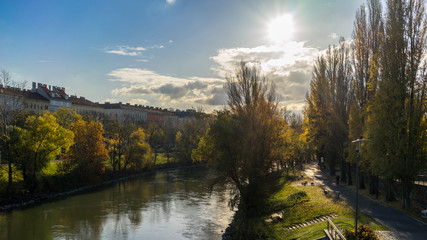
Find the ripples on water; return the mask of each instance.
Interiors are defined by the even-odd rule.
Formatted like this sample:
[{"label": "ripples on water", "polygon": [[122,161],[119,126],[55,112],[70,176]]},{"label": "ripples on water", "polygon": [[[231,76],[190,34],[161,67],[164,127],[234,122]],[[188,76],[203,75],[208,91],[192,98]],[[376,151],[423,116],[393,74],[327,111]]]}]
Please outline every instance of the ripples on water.
[{"label": "ripples on water", "polygon": [[60,201],[54,202],[31,208],[13,211],[7,214],[0,214],[0,239],[126,239],[221,239],[221,232],[227,227],[234,213],[228,208],[229,192],[229,187],[221,186],[216,186],[211,194],[208,185],[215,176],[213,171],[202,168],[190,168],[156,173],[139,178],[115,184],[95,192],[74,196]]}]

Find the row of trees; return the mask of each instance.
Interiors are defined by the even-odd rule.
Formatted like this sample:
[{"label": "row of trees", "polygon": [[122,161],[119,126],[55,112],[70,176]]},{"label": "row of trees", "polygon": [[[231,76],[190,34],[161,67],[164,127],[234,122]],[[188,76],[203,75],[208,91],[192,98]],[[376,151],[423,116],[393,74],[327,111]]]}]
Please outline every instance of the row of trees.
[{"label": "row of trees", "polygon": [[[59,160],[57,175],[72,174],[79,183],[98,183],[105,170],[105,163],[109,157],[103,125],[99,122],[83,120],[81,116],[69,109],[59,109],[54,113],[45,112],[40,115],[21,116],[22,122],[13,122],[3,130],[0,145],[2,156],[2,161],[8,164],[8,192],[12,192],[13,176],[19,171],[21,172],[26,188],[31,191],[37,190],[40,175],[49,163],[55,160]],[[128,166],[138,170],[151,167],[152,163],[150,156],[151,149],[146,140],[144,131],[139,128],[130,134],[130,140],[127,144],[125,163],[125,168]]]},{"label": "row of trees", "polygon": [[[313,146],[318,158],[324,156],[329,166],[331,174],[335,176],[335,165],[341,162],[341,172],[345,180],[351,164],[355,165],[356,160],[351,140],[362,138],[371,140],[362,145],[360,168],[360,187],[365,188],[364,180],[366,175],[370,176],[370,193],[378,193],[379,178],[386,184],[386,200],[394,200],[393,184],[397,179],[402,185],[402,207],[410,207],[410,193],[416,177],[426,166],[427,135],[426,108],[426,41],[427,21],[424,0],[391,0],[386,2],[386,12],[382,11],[381,0],[368,0],[367,6],[362,5],[356,14],[352,41],[348,43],[342,39],[337,47],[330,47],[323,56],[318,57],[314,67],[305,113],[305,120],[308,131],[308,141]],[[351,176],[347,179],[351,182]]]}]

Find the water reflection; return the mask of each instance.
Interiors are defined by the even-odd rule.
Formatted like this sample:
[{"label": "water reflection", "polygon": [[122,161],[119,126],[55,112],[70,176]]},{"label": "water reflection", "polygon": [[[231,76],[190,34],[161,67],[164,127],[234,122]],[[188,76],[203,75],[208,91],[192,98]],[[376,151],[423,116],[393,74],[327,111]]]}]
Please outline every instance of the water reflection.
[{"label": "water reflection", "polygon": [[233,213],[228,209],[227,204],[229,195],[227,187],[217,187],[211,194],[208,190],[208,184],[215,176],[214,172],[201,168],[163,172],[120,183],[96,192],[71,197],[67,199],[31,208],[0,215],[0,239],[219,239],[222,231],[229,223]]}]

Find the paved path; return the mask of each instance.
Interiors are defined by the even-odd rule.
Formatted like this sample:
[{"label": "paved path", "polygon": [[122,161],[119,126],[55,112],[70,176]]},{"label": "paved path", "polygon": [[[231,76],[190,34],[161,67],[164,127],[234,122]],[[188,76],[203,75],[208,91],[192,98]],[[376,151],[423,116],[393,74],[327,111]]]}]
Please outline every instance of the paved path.
[{"label": "paved path", "polygon": [[[407,240],[427,240],[427,225],[395,209],[378,203],[360,194],[359,195],[359,210],[364,213],[370,216],[393,231],[397,238]],[[325,174],[318,170],[317,165],[313,164],[307,166],[304,172],[306,176],[312,178],[314,182],[325,185],[334,191],[341,191],[341,196],[353,206],[355,206],[355,191],[344,186],[336,186],[333,180],[328,179]]]}]

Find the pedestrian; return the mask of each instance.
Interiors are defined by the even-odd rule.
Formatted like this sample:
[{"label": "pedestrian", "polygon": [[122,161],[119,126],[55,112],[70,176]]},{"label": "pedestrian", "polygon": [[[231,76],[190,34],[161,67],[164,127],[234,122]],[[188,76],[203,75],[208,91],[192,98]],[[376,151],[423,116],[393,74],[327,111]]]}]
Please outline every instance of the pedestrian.
[{"label": "pedestrian", "polygon": [[336,184],[338,187],[339,183],[340,177],[338,174],[336,177]]}]

